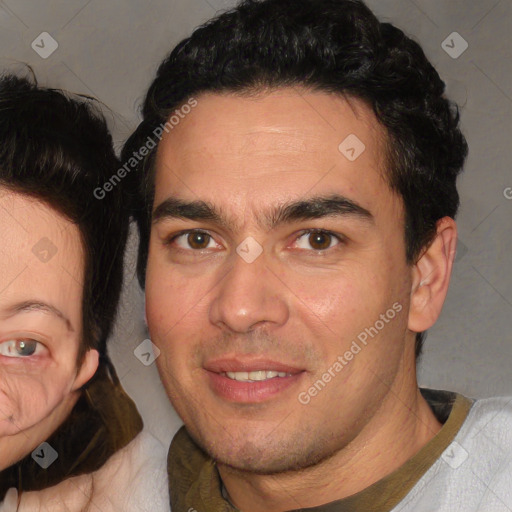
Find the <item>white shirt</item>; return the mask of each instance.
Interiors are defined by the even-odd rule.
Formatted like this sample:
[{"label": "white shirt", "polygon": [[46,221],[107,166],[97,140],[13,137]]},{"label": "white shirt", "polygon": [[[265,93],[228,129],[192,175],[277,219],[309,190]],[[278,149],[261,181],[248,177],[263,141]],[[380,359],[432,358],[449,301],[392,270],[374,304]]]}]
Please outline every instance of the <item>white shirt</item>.
[{"label": "white shirt", "polygon": [[17,489],[10,488],[0,506],[0,512],[166,512],[170,511],[166,463],[167,449],[148,432],[143,430],[127,445],[112,456],[100,469],[93,473],[70,478],[52,487],[39,491],[22,492],[20,505],[17,508],[18,496]]},{"label": "white shirt", "polygon": [[466,419],[453,441],[438,459],[420,479],[408,494],[391,512],[512,512],[512,397],[477,400],[470,410]]}]

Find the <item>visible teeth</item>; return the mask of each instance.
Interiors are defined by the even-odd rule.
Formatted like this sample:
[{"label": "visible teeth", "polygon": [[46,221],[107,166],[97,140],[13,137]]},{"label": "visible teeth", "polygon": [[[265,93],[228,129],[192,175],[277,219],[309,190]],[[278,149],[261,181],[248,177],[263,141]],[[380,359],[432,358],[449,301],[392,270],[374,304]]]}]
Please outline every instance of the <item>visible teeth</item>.
[{"label": "visible teeth", "polygon": [[263,371],[253,371],[249,372],[249,380],[255,381],[259,381],[267,379],[266,372],[262,370]]},{"label": "visible teeth", "polygon": [[246,372],[226,372],[225,374],[229,379],[245,382],[250,382],[261,381],[278,377],[285,377],[291,374],[284,372],[271,371],[261,370],[256,371]]}]

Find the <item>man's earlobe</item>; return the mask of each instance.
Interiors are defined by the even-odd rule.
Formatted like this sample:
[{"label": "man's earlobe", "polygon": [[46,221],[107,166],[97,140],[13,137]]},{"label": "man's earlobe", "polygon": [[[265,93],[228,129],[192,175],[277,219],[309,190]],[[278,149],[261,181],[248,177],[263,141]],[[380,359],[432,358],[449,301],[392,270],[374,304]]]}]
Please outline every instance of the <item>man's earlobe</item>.
[{"label": "man's earlobe", "polygon": [[455,221],[449,217],[444,217],[437,222],[436,237],[419,259],[413,268],[410,309],[408,328],[414,332],[422,332],[428,329],[435,323],[439,316],[448,291],[452,268],[455,256],[457,239],[457,230]]},{"label": "man's earlobe", "polygon": [[75,391],[79,389],[91,379],[95,373],[98,367],[99,361],[99,355],[98,351],[94,349],[91,349],[86,352],[81,365],[78,371],[72,390]]}]

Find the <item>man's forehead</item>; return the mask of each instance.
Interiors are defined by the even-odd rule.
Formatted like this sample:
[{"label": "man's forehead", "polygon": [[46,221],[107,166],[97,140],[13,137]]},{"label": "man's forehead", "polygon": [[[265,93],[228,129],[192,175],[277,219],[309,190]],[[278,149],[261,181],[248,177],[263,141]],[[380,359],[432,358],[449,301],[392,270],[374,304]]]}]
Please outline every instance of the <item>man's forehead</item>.
[{"label": "man's forehead", "polygon": [[221,94],[207,94],[197,97],[198,106],[163,138],[159,145],[156,162],[155,191],[155,208],[170,195],[226,204],[230,207],[268,203],[276,204],[311,195],[339,194],[355,201],[364,202],[361,186],[363,182],[370,182],[369,190],[388,186],[382,179],[383,149],[380,130],[365,105],[357,100],[346,101],[342,96],[318,92],[297,93],[293,88],[255,98]]},{"label": "man's forehead", "polygon": [[[372,144],[371,138],[382,138],[382,129],[371,109],[363,100],[346,95],[310,90],[298,87],[285,87],[250,95],[235,93],[204,93],[197,96],[197,106],[170,130],[164,133],[158,149],[159,155],[170,149],[180,148],[180,156],[189,151],[225,152],[230,151],[254,151],[275,149],[281,152],[292,151],[314,151],[319,149],[317,142],[326,141],[326,136],[336,140],[357,130],[367,138],[367,143]],[[230,134],[229,138],[221,138],[226,133]],[[172,154],[178,155],[174,150]]]}]

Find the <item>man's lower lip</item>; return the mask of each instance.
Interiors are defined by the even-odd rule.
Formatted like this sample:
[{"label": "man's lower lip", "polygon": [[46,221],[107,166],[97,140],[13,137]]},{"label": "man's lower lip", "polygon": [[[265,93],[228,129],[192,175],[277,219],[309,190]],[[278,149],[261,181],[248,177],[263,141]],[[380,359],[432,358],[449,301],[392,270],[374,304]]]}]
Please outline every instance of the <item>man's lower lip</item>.
[{"label": "man's lower lip", "polygon": [[210,386],[215,393],[228,401],[242,403],[256,403],[271,399],[299,382],[302,377],[303,372],[284,377],[276,377],[262,381],[250,382],[245,382],[234,380],[224,375],[208,371],[207,370]]}]

